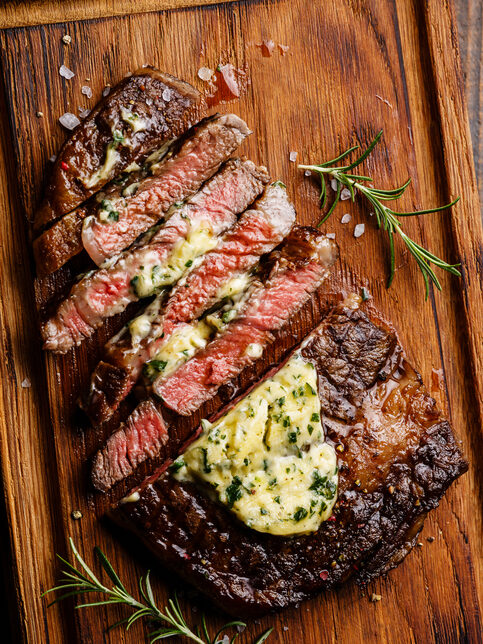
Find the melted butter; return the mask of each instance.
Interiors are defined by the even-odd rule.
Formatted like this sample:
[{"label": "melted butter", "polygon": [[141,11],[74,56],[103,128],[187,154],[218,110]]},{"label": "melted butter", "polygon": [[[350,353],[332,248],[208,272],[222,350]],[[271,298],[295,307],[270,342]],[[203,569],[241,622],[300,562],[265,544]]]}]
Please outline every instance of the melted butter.
[{"label": "melted butter", "polygon": [[145,338],[150,334],[152,326],[152,320],[150,314],[145,313],[133,319],[129,324],[129,329],[131,336],[132,340],[132,344],[137,345]]},{"label": "melted butter", "polygon": [[174,331],[152,360],[147,363],[144,368],[144,375],[153,381],[157,376],[161,374],[166,377],[173,373],[177,368],[192,357],[196,352],[205,347],[214,332],[213,327],[205,321],[201,321],[194,324],[181,326]]},{"label": "melted butter", "polygon": [[159,258],[155,250],[148,252],[139,273],[132,278],[131,283],[138,297],[142,298],[150,296],[160,289],[175,283],[191,268],[195,259],[213,249],[218,244],[218,238],[214,236],[210,227],[202,224],[198,227],[192,227],[187,236],[176,243],[165,263],[159,265]]},{"label": "melted butter", "polygon": [[117,147],[115,143],[111,143],[107,146],[106,155],[103,166],[86,181],[84,181],[85,188],[91,188],[95,186],[99,183],[106,180],[110,176],[111,172],[118,162],[120,157],[116,147]]},{"label": "melted butter", "polygon": [[329,517],[336,499],[338,478],[335,450],[326,443],[320,418],[320,403],[317,393],[317,375],[313,366],[296,353],[275,375],[262,383],[213,424],[204,421],[202,434],[172,466],[173,475],[178,479],[200,483],[204,487],[248,526],[258,531],[278,535],[289,535],[313,532]]},{"label": "melted butter", "polygon": [[232,298],[246,291],[251,281],[250,273],[243,273],[243,274],[235,276],[229,280],[220,287],[217,292],[216,299],[220,300],[226,297]]},{"label": "melted butter", "polygon": [[143,119],[142,119],[135,113],[123,107],[121,110],[121,116],[122,120],[128,124],[132,131],[134,133],[145,130],[147,126],[147,122]]},{"label": "melted butter", "polygon": [[[144,370],[144,375],[152,381],[160,375],[167,377],[185,362],[191,358],[211,340],[216,333],[222,331],[228,323],[237,317],[247,295],[248,288],[252,279],[248,273],[230,278],[218,291],[216,297],[218,301],[224,300],[229,292],[229,302],[227,302],[212,314],[207,315],[202,319],[176,329],[163,345],[151,361],[146,364]],[[151,328],[151,320],[148,316],[146,320],[140,320],[141,334],[146,327],[146,335],[149,334],[148,324]],[[133,332],[139,332],[137,326]],[[136,323],[137,318],[130,324]]]}]

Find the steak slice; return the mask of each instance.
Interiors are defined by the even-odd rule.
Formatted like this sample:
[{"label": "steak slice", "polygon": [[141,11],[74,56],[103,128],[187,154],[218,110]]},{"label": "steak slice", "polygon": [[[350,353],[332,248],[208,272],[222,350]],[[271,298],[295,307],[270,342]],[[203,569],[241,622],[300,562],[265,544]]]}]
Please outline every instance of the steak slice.
[{"label": "steak slice", "polygon": [[262,197],[257,201],[252,209],[245,212],[234,227],[226,233],[216,248],[206,254],[198,267],[188,274],[184,283],[178,285],[163,308],[156,304],[156,310],[152,312],[153,306],[148,307],[142,318],[150,320],[150,329],[145,338],[138,339],[126,328],[106,344],[104,360],[100,362],[92,376],[90,388],[81,405],[95,425],[106,421],[135,384],[145,363],[154,357],[156,353],[180,324],[193,322],[214,305],[219,297],[220,288],[234,277],[251,269],[263,254],[270,252],[289,232],[295,220],[295,210],[288,200],[285,188],[276,183],[267,187]]},{"label": "steak slice", "polygon": [[129,77],[124,78],[110,93],[97,104],[90,114],[65,142],[55,162],[49,184],[46,189],[44,202],[36,214],[34,228],[38,230],[76,208],[134,162],[141,161],[154,148],[166,141],[178,136],[200,118],[204,105],[200,93],[187,83],[151,67],[146,67],[138,70]]},{"label": "steak slice", "polygon": [[153,175],[141,182],[132,197],[109,198],[109,210],[116,212],[115,219],[111,217],[106,224],[104,201],[100,205],[95,215],[90,215],[84,220],[82,228],[82,241],[85,249],[97,265],[101,265],[104,261],[131,245],[139,235],[157,223],[175,202],[179,202],[198,191],[202,183],[214,175],[222,164],[237,148],[250,133],[246,123],[233,113],[208,119],[194,129],[193,135],[187,138],[176,155],[161,163],[158,169],[154,170]]},{"label": "steak slice", "polygon": [[[93,198],[87,203],[66,215],[38,237],[34,242],[34,252],[38,275],[43,276],[55,271],[84,249],[84,240],[88,252],[98,265],[105,260],[104,251],[99,251],[95,237],[97,233],[105,244],[114,236],[116,244],[120,244],[119,235],[138,237],[132,230],[126,233],[127,217],[135,216],[149,221],[148,227],[168,213],[170,207],[194,194],[219,168],[222,161],[226,161],[236,148],[235,141],[244,138],[248,132],[245,124],[237,116],[212,116],[191,129],[177,142],[152,153],[143,166],[117,178],[101,193],[102,199]],[[125,221],[120,228],[114,226],[114,218],[119,217],[121,212]],[[150,208],[150,214],[145,216],[142,211],[145,206]],[[126,241],[119,250],[128,246],[131,241]],[[88,221],[83,232],[83,221],[88,217]]]},{"label": "steak slice", "polygon": [[168,433],[166,425],[162,416],[158,411],[152,401],[148,400],[140,404],[127,420],[126,424],[121,426],[107,441],[105,448],[96,455],[95,464],[95,470],[99,478],[95,480],[95,486],[100,489],[108,489],[108,483],[111,479],[120,480],[129,475],[145,458],[146,452],[153,458],[168,440]]},{"label": "steak slice", "polygon": [[[281,327],[306,301],[314,290],[320,285],[337,256],[337,247],[320,232],[313,228],[296,226],[285,240],[280,250],[272,252],[267,261],[265,284],[257,280],[250,287],[250,295],[239,319],[228,324],[226,332],[217,337],[202,350],[175,371],[173,376],[157,380],[157,389],[171,396],[169,401],[163,401],[179,413],[186,414],[196,409],[205,401],[214,395],[220,386],[228,382],[261,355],[260,351],[252,352],[248,349],[256,341],[260,349],[273,339],[272,332]],[[117,459],[117,450],[108,443],[94,459],[92,474],[93,485],[104,492],[122,479],[106,475],[103,469],[108,461]],[[153,449],[151,443],[147,443],[144,457],[137,453],[137,463],[152,457]],[[112,445],[117,445],[117,440],[127,440],[122,427],[120,439],[112,439]],[[116,466],[111,466],[108,472],[121,472]],[[184,377],[187,395],[181,393]],[[160,403],[155,403],[161,414]],[[174,378],[175,384],[170,386]]]},{"label": "steak slice", "polygon": [[88,275],[74,285],[68,297],[62,302],[55,315],[43,325],[44,348],[63,353],[93,333],[103,320],[124,310],[130,302],[152,295],[161,289],[174,283],[187,271],[197,257],[216,245],[218,237],[235,223],[237,214],[244,211],[261,192],[268,178],[265,168],[258,168],[250,161],[233,160],[228,162],[219,173],[206,183],[203,189],[176,211],[167,222],[154,234],[149,244],[124,253],[110,266]]},{"label": "steak slice", "polygon": [[296,226],[287,238],[266,283],[251,299],[242,316],[234,320],[221,335],[167,378],[160,375],[153,384],[153,392],[160,397],[165,405],[181,415],[187,415],[199,408],[201,404],[213,396],[221,386],[229,381],[262,354],[264,347],[273,340],[273,331],[278,330],[307,300],[326,278],[330,266],[336,261],[338,254],[336,244],[314,228]]},{"label": "steak slice", "polygon": [[316,532],[301,536],[281,537],[250,530],[229,511],[209,498],[195,484],[176,481],[168,472],[153,483],[153,477],[137,490],[132,502],[118,505],[111,513],[114,520],[132,530],[166,567],[197,587],[225,611],[242,618],[256,616],[294,604],[319,592],[337,586],[352,576],[364,583],[398,565],[414,545],[427,512],[436,507],[449,484],[468,469],[449,426],[423,385],[420,377],[407,361],[393,331],[375,315],[356,309],[338,308],[301,344],[304,357],[315,365],[319,376],[319,394],[327,441],[336,447],[339,469],[339,491],[332,515]]}]

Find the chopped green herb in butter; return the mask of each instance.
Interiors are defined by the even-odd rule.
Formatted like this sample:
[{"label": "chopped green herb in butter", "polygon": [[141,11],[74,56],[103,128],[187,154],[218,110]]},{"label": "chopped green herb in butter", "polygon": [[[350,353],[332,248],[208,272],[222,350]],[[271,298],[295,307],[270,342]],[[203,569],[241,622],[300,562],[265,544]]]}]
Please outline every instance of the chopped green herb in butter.
[{"label": "chopped green herb in butter", "polygon": [[202,434],[175,463],[172,473],[177,479],[197,482],[248,526],[258,531],[279,535],[308,533],[316,530],[330,515],[337,496],[338,475],[335,450],[326,443],[320,416],[320,402],[317,394],[317,374],[312,365],[305,362],[300,353],[296,353],[275,375],[262,383],[217,421],[212,424],[205,421]]}]

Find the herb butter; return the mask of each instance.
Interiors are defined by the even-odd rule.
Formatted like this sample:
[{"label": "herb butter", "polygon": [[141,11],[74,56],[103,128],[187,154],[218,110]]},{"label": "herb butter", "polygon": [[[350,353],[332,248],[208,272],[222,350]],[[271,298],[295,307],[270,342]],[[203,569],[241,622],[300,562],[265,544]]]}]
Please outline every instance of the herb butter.
[{"label": "herb butter", "polygon": [[139,298],[148,297],[164,287],[172,285],[179,280],[188,269],[192,267],[194,259],[213,249],[218,244],[218,238],[214,236],[210,227],[205,224],[197,227],[193,226],[186,237],[178,241],[165,262],[160,265],[158,253],[154,250],[148,253],[145,258],[138,274],[133,277],[131,284]]},{"label": "herb butter", "polygon": [[[161,374],[166,377],[173,373],[176,369],[191,358],[211,340],[217,332],[223,331],[226,325],[237,317],[248,293],[248,289],[252,278],[247,274],[233,277],[218,289],[216,297],[221,307],[198,321],[180,326],[169,337],[153,358],[144,366],[144,374],[149,380],[154,381]],[[144,325],[144,319],[139,323]]]},{"label": "herb butter", "polygon": [[317,374],[312,364],[305,362],[299,351],[272,377],[264,381],[213,424],[204,421],[202,434],[172,466],[172,474],[179,480],[191,481],[200,484],[250,528],[275,535],[289,535],[314,532],[330,515],[337,496],[338,474],[335,450],[326,442],[320,416],[320,402],[317,393]]}]

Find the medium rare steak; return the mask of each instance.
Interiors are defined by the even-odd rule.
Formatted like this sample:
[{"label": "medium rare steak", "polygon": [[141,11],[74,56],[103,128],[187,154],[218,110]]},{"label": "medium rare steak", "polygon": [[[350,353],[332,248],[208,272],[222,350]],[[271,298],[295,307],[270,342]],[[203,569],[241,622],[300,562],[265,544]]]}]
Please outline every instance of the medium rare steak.
[{"label": "medium rare steak", "polygon": [[213,396],[221,386],[238,374],[257,357],[261,355],[265,346],[273,340],[273,331],[278,329],[298,310],[325,279],[329,269],[338,257],[337,246],[314,228],[295,226],[286,240],[267,281],[257,295],[252,297],[242,316],[229,325],[224,333],[217,338],[168,378],[159,377],[153,384],[153,392],[164,401],[165,405],[181,415],[187,415],[199,408],[201,404]]},{"label": "medium rare steak", "polygon": [[[236,148],[235,142],[245,136],[248,130],[243,122],[235,116],[212,116],[193,127],[179,140],[152,153],[141,168],[135,169],[116,178],[102,192],[102,200],[97,195],[76,210],[66,215],[38,237],[34,242],[34,253],[39,277],[56,270],[83,250],[83,222],[87,217],[91,217],[84,231],[84,240],[93,259],[99,264],[105,259],[104,251],[99,251],[95,237],[97,233],[104,243],[114,235],[116,245],[121,245],[120,251],[132,242],[133,230],[123,231],[128,218],[138,216],[148,222],[148,227],[155,221],[162,219],[173,205],[193,195],[219,168],[222,161],[226,161]],[[125,220],[120,229],[112,225],[121,212]],[[121,243],[119,235],[127,235],[126,241]],[[143,207],[149,207],[150,212],[145,215]]]},{"label": "medium rare steak", "polygon": [[302,355],[315,366],[318,373],[321,414],[328,442],[335,447],[339,466],[339,486],[337,502],[329,519],[314,533],[289,537],[276,536],[249,529],[228,510],[204,494],[195,484],[177,481],[167,472],[155,482],[149,481],[124,503],[113,509],[113,519],[132,530],[163,564],[205,593],[224,610],[238,617],[256,616],[294,604],[323,590],[330,589],[352,577],[364,583],[398,565],[414,545],[427,512],[436,507],[449,485],[467,469],[450,427],[423,385],[420,377],[407,361],[393,331],[372,312],[342,307],[331,313],[302,344]]},{"label": "medium rare steak", "polygon": [[156,147],[168,140],[178,136],[199,119],[204,108],[201,95],[196,89],[187,83],[151,67],[138,70],[124,79],[104,98],[97,105],[90,114],[65,142],[55,162],[50,181],[46,189],[44,202],[36,214],[35,229],[39,229],[74,209],[134,162],[140,162]]},{"label": "medium rare steak", "polygon": [[244,211],[261,192],[268,178],[265,168],[258,168],[250,161],[233,160],[226,163],[220,172],[204,185],[203,189],[179,208],[151,239],[150,243],[123,254],[110,266],[87,275],[74,285],[68,297],[62,302],[55,315],[43,325],[44,348],[63,353],[89,336],[107,318],[124,310],[129,303],[152,295],[177,281],[190,267],[198,256],[217,245],[219,236],[235,223],[237,214]]},{"label": "medium rare steak", "polygon": [[[203,182],[213,176],[220,166],[237,148],[250,133],[246,123],[233,113],[208,119],[194,129],[194,134],[186,139],[178,153],[161,164],[152,176],[141,182],[132,196],[109,200],[108,212],[106,221],[106,211],[98,208],[95,215],[91,215],[84,220],[82,228],[82,236],[83,246],[97,265],[128,247],[141,234],[159,221],[173,203],[181,201],[198,190]],[[116,212],[115,218],[109,217],[112,211]]]},{"label": "medium rare steak", "polygon": [[144,314],[150,321],[151,327],[146,337],[140,339],[132,334],[130,328],[124,329],[106,345],[104,360],[100,362],[93,374],[89,390],[81,405],[95,425],[106,421],[135,384],[145,363],[152,358],[179,325],[188,323],[198,318],[217,302],[221,288],[235,276],[243,274],[255,265],[261,255],[270,252],[287,235],[295,220],[295,212],[287,197],[285,188],[276,183],[267,187],[262,197],[257,201],[252,209],[245,212],[234,227],[226,233],[217,247],[205,255],[200,265],[189,274],[184,282],[176,287],[166,304],[151,315],[152,305]]},{"label": "medium rare steak", "polygon": [[[314,228],[295,226],[280,248],[269,255],[266,262],[265,273],[250,285],[250,295],[239,317],[227,325],[225,331],[176,371],[173,377],[159,378],[158,389],[171,396],[169,400],[162,402],[173,408],[173,400],[177,400],[176,411],[185,414],[189,413],[185,401],[189,400],[191,412],[215,394],[221,385],[225,384],[262,355],[263,349],[273,338],[272,332],[282,327],[303,305],[328,274],[328,270],[337,257],[337,246]],[[133,422],[129,421],[125,426],[120,427],[93,459],[92,480],[95,487],[103,492],[125,477],[126,468],[118,466],[116,462],[119,457],[119,443],[129,441],[128,432],[139,433]],[[136,465],[152,456],[155,446],[149,442],[137,443],[131,459]],[[161,403],[153,401],[161,417],[162,411]],[[183,398],[182,389],[185,381],[187,396]],[[111,475],[123,472],[121,477]],[[169,386],[173,378],[176,385]],[[251,350],[256,341],[256,351]]]}]

